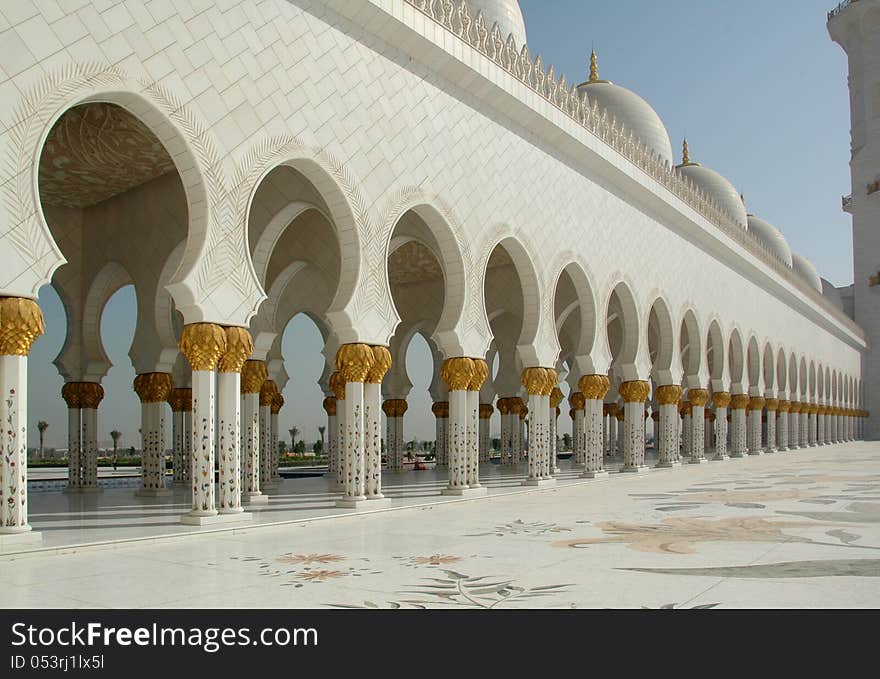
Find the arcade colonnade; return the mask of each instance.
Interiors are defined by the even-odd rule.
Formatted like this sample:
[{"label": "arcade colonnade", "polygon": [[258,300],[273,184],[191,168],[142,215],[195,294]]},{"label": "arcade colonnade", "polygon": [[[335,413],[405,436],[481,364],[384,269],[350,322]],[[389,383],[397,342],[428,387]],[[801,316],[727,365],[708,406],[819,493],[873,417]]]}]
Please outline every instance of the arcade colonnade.
[{"label": "arcade colonnade", "polygon": [[[323,395],[340,504],[357,509],[382,504],[381,417],[385,413],[389,468],[400,468],[409,388],[404,359],[410,338],[420,332],[432,349],[438,462],[448,470],[447,494],[484,494],[479,465],[489,457],[490,421],[498,411],[503,463],[527,461],[525,484],[551,484],[558,466],[554,453],[563,409],[571,411],[576,464],[589,476],[602,475],[606,456],[620,454],[625,472],[645,470],[645,427],[651,418],[661,466],[853,439],[861,434],[866,400],[860,377],[865,335],[826,294],[815,270],[769,245],[773,231],[750,217],[732,184],[684,156],[676,166],[662,120],[640,97],[600,78],[594,54],[587,82],[571,88],[512,35],[506,41],[492,17],[440,11],[440,2],[316,0],[213,4],[196,13],[188,3],[122,1],[109,8],[29,5],[9,15],[7,32],[25,45],[54,45],[58,51],[41,56],[25,49],[0,72],[0,410],[0,532],[27,533],[28,353],[44,330],[39,300],[42,287],[51,284],[61,298],[67,322],[64,344],[56,360],[68,413],[69,489],[94,493],[100,412],[109,362],[101,340],[101,312],[117,289],[134,286],[138,321],[130,352],[141,409],[144,496],[164,495],[165,418],[172,420],[173,482],[192,489],[192,510],[181,520],[199,524],[242,519],[278,480],[278,417],[287,376],[281,340],[287,323],[299,313],[313,319],[324,341]],[[93,35],[91,11],[101,13],[109,30]],[[85,36],[64,28],[77,13]]]}]

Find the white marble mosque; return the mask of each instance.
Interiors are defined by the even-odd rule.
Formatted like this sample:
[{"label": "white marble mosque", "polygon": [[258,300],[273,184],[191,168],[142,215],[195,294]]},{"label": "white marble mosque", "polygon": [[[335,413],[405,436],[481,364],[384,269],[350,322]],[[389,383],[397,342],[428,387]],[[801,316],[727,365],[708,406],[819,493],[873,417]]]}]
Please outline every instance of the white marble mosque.
[{"label": "white marble mosque", "polygon": [[[843,202],[854,215],[856,286],[839,290],[825,280],[721,173],[700,163],[697,138],[677,157],[663,122],[646,101],[614,79],[614,66],[592,54],[581,83],[569,83],[526,47],[527,30],[516,0],[238,0],[93,3],[67,0],[55,3],[3,3],[0,60],[0,416],[0,531],[6,539],[38,540],[27,515],[27,353],[44,328],[37,291],[51,283],[64,304],[68,331],[57,364],[69,413],[69,492],[97,491],[97,424],[109,363],[99,332],[102,310],[115,291],[133,284],[139,309],[131,354],[140,401],[144,464],[138,495],[162,499],[174,488],[191,488],[191,507],[179,520],[192,526],[242,521],[272,500],[264,491],[278,476],[278,417],[286,381],[280,336],[290,318],[304,312],[318,325],[325,342],[324,396],[337,507],[358,510],[386,507],[382,471],[402,469],[403,416],[411,388],[405,358],[411,338],[421,333],[433,351],[438,470],[450,497],[485,495],[480,471],[489,461],[489,420],[499,413],[502,465],[525,463],[521,484],[541,487],[557,482],[557,433],[573,432],[572,466],[588,479],[606,475],[605,459],[619,455],[621,472],[646,472],[646,426],[654,426],[659,468],[747,457],[880,435],[867,410],[880,387],[880,308],[867,288],[880,211],[877,97],[867,97],[880,75],[880,1],[851,0],[829,14],[829,32],[850,54],[854,128],[853,196]],[[165,480],[164,454],[173,448],[173,479]]]}]

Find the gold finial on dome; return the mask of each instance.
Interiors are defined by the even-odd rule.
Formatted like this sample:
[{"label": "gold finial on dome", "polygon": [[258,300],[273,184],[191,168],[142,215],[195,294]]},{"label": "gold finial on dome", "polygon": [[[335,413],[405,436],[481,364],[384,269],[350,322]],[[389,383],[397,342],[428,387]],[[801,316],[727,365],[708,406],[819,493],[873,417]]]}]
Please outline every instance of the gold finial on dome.
[{"label": "gold finial on dome", "polygon": [[677,167],[696,166],[701,165],[698,163],[692,162],[690,157],[688,140],[687,142],[686,136],[683,141],[682,152],[682,163]]},{"label": "gold finial on dome", "polygon": [[609,83],[609,81],[600,79],[598,72],[598,59],[595,50],[591,50],[589,72],[589,80],[582,84],[585,85],[600,83]]}]

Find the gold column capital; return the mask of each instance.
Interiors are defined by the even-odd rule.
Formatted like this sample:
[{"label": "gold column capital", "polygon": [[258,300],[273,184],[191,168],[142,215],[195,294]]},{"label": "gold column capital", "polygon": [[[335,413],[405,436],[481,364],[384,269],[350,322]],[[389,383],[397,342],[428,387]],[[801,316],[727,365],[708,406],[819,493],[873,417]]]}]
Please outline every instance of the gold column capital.
[{"label": "gold column capital", "polygon": [[552,396],[553,389],[558,385],[558,371],[554,368],[544,368],[544,379],[543,388],[541,394],[543,396]]},{"label": "gold column capital", "polygon": [[637,380],[624,382],[620,386],[619,391],[625,403],[631,403],[644,402],[647,398],[650,391],[650,384],[646,381]]},{"label": "gold column capital", "polygon": [[442,365],[440,375],[446,384],[449,391],[467,391],[471,382],[474,377],[475,368],[473,359],[466,357],[457,357],[446,359]]},{"label": "gold column capital", "polygon": [[489,370],[487,362],[484,359],[478,358],[473,359],[474,369],[474,374],[468,386],[468,391],[479,391],[487,379],[489,374]]},{"label": "gold column capital", "polygon": [[325,411],[328,416],[335,416],[337,412],[337,400],[334,396],[329,396],[324,399],[322,404]]},{"label": "gold column capital", "polygon": [[351,343],[340,346],[336,355],[335,364],[345,383],[354,382],[362,383],[366,380],[375,361],[375,355],[371,346],[361,343]]},{"label": "gold column capital", "polygon": [[713,404],[717,408],[726,408],[730,405],[731,399],[731,394],[728,392],[721,391],[717,392],[713,392],[712,397]]},{"label": "gold column capital", "polygon": [[448,418],[449,406],[448,401],[438,401],[433,403],[432,408],[432,412],[437,419],[444,418]]},{"label": "gold column capital", "polygon": [[554,386],[550,394],[550,404],[551,408],[557,408],[565,396],[558,386]]},{"label": "gold column capital", "polygon": [[801,412],[801,406],[800,402],[796,401],[790,401],[788,411],[793,414],[797,414]]},{"label": "gold column capital", "polygon": [[707,390],[703,389],[688,389],[687,393],[688,399],[692,406],[700,407],[705,406],[709,398],[709,394]]},{"label": "gold column capital", "polygon": [[137,375],[133,382],[133,388],[139,397],[141,403],[148,403],[165,402],[167,401],[173,387],[171,374],[165,373],[157,373],[146,373]]},{"label": "gold column capital", "polygon": [[778,401],[777,411],[784,413],[789,412],[790,408],[790,403],[788,400],[780,399]]},{"label": "gold column capital", "polygon": [[259,394],[259,403],[261,407],[269,407],[271,408],[275,399],[275,395],[279,393],[278,390],[277,385],[272,379],[266,379],[261,387]]},{"label": "gold column capital", "polygon": [[479,404],[479,419],[490,419],[494,411],[494,407],[490,404]]},{"label": "gold column capital", "polygon": [[508,398],[498,398],[496,402],[496,406],[498,410],[501,415],[505,415],[509,413],[508,402]]},{"label": "gold column capital", "polygon": [[681,386],[677,385],[662,385],[656,391],[657,401],[659,405],[677,405],[681,397],[682,391]]},{"label": "gold column capital", "polygon": [[273,396],[270,404],[270,412],[275,415],[279,414],[281,409],[283,406],[285,401],[283,397],[280,392],[276,392]]},{"label": "gold column capital", "polygon": [[736,394],[731,396],[731,401],[730,405],[732,410],[743,410],[747,408],[750,400],[749,396],[746,394]]},{"label": "gold column capital", "polygon": [[223,328],[219,325],[211,323],[195,323],[184,326],[180,339],[179,348],[189,362],[193,371],[214,371],[220,358],[226,352],[226,334]]},{"label": "gold column capital", "polygon": [[764,398],[759,396],[753,396],[749,398],[749,402],[747,408],[750,411],[758,411],[763,410],[766,402]]},{"label": "gold column capital", "polygon": [[265,362],[261,360],[246,360],[241,370],[241,375],[240,390],[242,394],[258,394],[263,384],[268,378],[268,370]]},{"label": "gold column capital", "polygon": [[584,393],[580,391],[570,393],[569,400],[573,410],[585,410],[585,405],[586,397]]},{"label": "gold column capital", "polygon": [[610,380],[607,375],[595,374],[581,376],[578,382],[578,386],[585,400],[602,400],[605,396],[610,388]]},{"label": "gold column capital", "polygon": [[372,384],[381,384],[392,364],[392,357],[389,350],[386,346],[378,345],[372,346],[373,358],[373,362],[370,368],[365,381]]},{"label": "gold column capital", "polygon": [[172,389],[168,398],[168,402],[173,412],[191,411],[192,390],[188,388],[172,388]]},{"label": "gold column capital", "polygon": [[226,344],[225,350],[218,362],[218,372],[227,373],[240,373],[248,357],[253,353],[254,347],[251,335],[246,328],[231,326],[225,328]]},{"label": "gold column capital", "polygon": [[610,416],[616,417],[620,409],[618,404],[616,402],[607,404],[607,414]]},{"label": "gold column capital", "polygon": [[334,371],[330,376],[328,380],[328,387],[332,390],[337,401],[345,401],[345,386],[346,382],[340,371]]},{"label": "gold column capital", "polygon": [[768,398],[765,402],[765,407],[768,412],[772,412],[777,410],[779,405],[779,400],[774,398]]},{"label": "gold column capital", "polygon": [[104,390],[101,384],[94,382],[85,382],[80,384],[80,394],[81,408],[88,409],[98,409],[99,406],[105,395]]},{"label": "gold column capital", "polygon": [[67,382],[62,386],[61,395],[65,401],[69,409],[81,409],[80,387],[78,382]]},{"label": "gold column capital", "polygon": [[524,369],[521,375],[521,384],[526,390],[529,396],[541,395],[545,387],[546,375],[543,368],[539,367],[532,367]]},{"label": "gold column capital", "polygon": [[0,297],[0,355],[11,356],[27,356],[36,338],[44,332],[45,326],[42,312],[38,304],[31,299],[19,297]]}]

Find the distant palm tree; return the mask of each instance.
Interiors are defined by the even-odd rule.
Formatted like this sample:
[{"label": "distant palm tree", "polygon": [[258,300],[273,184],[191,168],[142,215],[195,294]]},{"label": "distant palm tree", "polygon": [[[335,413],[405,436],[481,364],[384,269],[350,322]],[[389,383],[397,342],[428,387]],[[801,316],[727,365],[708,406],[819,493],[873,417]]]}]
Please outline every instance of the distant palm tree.
[{"label": "distant palm tree", "polygon": [[288,430],[291,437],[291,450],[295,449],[296,439],[297,434],[298,436],[299,431],[298,427],[295,426]]},{"label": "distant palm tree", "polygon": [[46,421],[39,421],[37,426],[39,431],[39,455],[38,459],[43,461],[44,453],[44,443],[45,431],[49,426]]},{"label": "distant palm tree", "polygon": [[322,453],[324,450],[324,440],[326,427],[324,426],[318,426],[319,434],[320,434],[321,448]]},{"label": "distant palm tree", "polygon": [[116,469],[117,463],[117,454],[118,442],[121,437],[121,432],[117,430],[110,431],[110,435],[113,441],[113,461],[114,469]]}]

